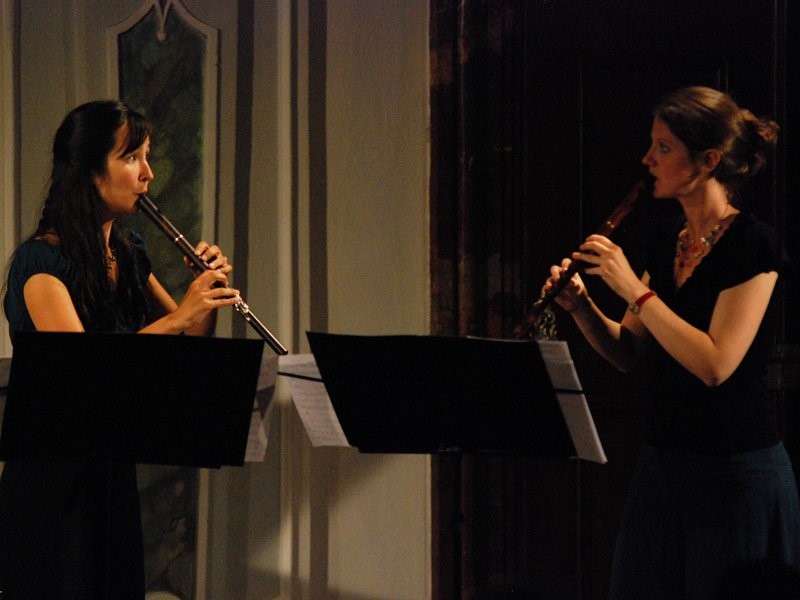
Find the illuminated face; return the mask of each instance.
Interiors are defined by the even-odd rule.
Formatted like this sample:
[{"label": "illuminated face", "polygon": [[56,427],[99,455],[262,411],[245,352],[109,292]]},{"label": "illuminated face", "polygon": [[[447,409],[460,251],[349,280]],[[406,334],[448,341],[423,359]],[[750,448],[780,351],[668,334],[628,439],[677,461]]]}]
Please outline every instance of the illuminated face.
[{"label": "illuminated face", "polygon": [[667,125],[656,117],[653,122],[651,133],[651,146],[642,161],[648,168],[650,173],[655,179],[653,191],[654,198],[680,198],[688,195],[695,190],[701,178],[701,171],[691,159],[687,146],[672,133]]},{"label": "illuminated face", "polygon": [[131,152],[124,153],[128,140],[128,128],[125,123],[115,133],[116,144],[107,157],[106,173],[95,176],[94,181],[95,186],[108,212],[111,216],[128,213],[135,213],[137,209],[137,200],[140,195],[147,192],[149,182],[155,178],[148,162],[148,158],[150,147],[150,141],[147,137],[143,144]]}]

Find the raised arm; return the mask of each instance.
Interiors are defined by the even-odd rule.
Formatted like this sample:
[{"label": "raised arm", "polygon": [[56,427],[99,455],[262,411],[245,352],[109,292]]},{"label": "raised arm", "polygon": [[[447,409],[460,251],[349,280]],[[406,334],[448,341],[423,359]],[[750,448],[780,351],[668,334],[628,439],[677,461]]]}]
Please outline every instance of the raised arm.
[{"label": "raised arm", "polygon": [[[592,347],[604,358],[618,369],[624,372],[630,371],[636,365],[638,348],[646,335],[646,330],[639,320],[631,320],[621,323],[607,317],[592,300],[580,275],[576,274],[554,300],[571,315],[582,333]],[[555,283],[570,264],[569,259],[565,259],[560,266],[552,266],[551,276],[545,285],[545,292]]]},{"label": "raised arm", "polygon": [[[216,324],[217,308],[236,305],[239,295],[238,290],[226,287],[228,283],[227,275],[234,269],[218,247],[201,240],[195,248],[195,254],[203,260],[209,268],[199,272],[193,269],[196,278],[190,285],[182,302],[179,306],[151,272],[147,285],[157,319],[143,329],[143,333],[183,333],[200,336],[211,335]],[[184,258],[186,266],[192,267],[192,263]]]},{"label": "raised arm", "polygon": [[[677,362],[709,386],[719,385],[729,377],[739,365],[754,339],[764,315],[777,280],[777,272],[760,273],[744,282],[720,293],[716,302],[708,331],[703,331],[691,325],[673,311],[657,296],[651,297],[636,315],[627,311],[620,327],[638,332],[643,327]],[[630,304],[649,291],[647,278],[639,280],[632,272],[620,248],[602,236],[590,236],[573,257],[589,262],[592,266],[586,269],[585,273],[599,276],[622,298]]]},{"label": "raised arm", "polygon": [[148,289],[156,309],[161,316],[141,330],[141,333],[155,333],[201,335],[211,335],[216,321],[216,313],[218,308],[235,305],[238,294],[238,290],[222,287],[217,287],[217,283],[226,283],[227,279],[220,271],[209,270],[200,274],[190,285],[182,303],[178,305],[152,273],[148,281]]},{"label": "raised arm", "polygon": [[[237,290],[213,286],[217,282],[226,282],[225,275],[217,271],[206,271],[193,281],[182,303],[178,306],[152,273],[148,282],[148,287],[154,303],[161,316],[139,332],[145,333],[208,335],[214,328],[216,309],[236,304]],[[24,300],[29,314],[37,331],[83,332],[85,329],[64,283],[54,276],[46,273],[39,273],[30,277],[24,287]]]},{"label": "raised arm", "polygon": [[728,379],[740,364],[756,335],[767,308],[778,277],[776,272],[760,273],[747,281],[720,293],[713,311],[709,331],[705,332],[692,326],[677,315],[665,304],[657,298],[650,299],[639,313],[638,318],[660,345],[681,365],[709,386],[716,386]]}]

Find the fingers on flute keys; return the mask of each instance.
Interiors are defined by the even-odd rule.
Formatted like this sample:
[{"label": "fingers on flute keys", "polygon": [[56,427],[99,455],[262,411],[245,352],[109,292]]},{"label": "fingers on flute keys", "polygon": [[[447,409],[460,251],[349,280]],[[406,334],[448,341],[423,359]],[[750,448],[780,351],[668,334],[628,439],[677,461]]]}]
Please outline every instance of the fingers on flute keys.
[{"label": "fingers on flute keys", "polygon": [[227,258],[223,256],[219,247],[215,245],[211,245],[204,241],[200,241],[195,248],[195,254],[201,258],[206,263],[210,269],[216,269],[227,263]]},{"label": "fingers on flute keys", "polygon": [[205,290],[205,292],[210,299],[220,301],[221,304],[232,304],[240,300],[240,293],[238,289],[228,287],[228,280],[226,275],[220,270],[207,270],[200,274],[195,281],[199,290]]},{"label": "fingers on flute keys", "polygon": [[217,245],[211,245],[204,241],[200,241],[195,248],[195,253],[205,264],[210,270],[219,270],[226,274],[231,272],[233,268],[228,259]]},{"label": "fingers on flute keys", "polygon": [[568,257],[562,260],[561,265],[552,265],[550,268],[550,276],[546,281],[542,289],[542,293],[544,294],[548,293],[553,286],[559,281],[563,273],[568,269],[571,261]]}]

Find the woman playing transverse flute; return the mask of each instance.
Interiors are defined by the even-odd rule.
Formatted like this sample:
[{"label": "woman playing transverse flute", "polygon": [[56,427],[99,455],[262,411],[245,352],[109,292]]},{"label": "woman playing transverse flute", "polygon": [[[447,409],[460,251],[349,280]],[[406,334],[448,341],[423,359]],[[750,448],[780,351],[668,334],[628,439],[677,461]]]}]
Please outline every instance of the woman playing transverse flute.
[{"label": "woman playing transverse flute", "polygon": [[[180,305],[173,300],[153,274],[142,238],[120,226],[117,216],[136,212],[139,195],[145,193],[154,176],[148,162],[151,128],[142,116],[119,101],[100,101],[81,105],[67,115],[55,135],[50,186],[37,230],[16,250],[9,270],[4,306],[12,337],[19,330],[78,332],[135,332],[207,335],[213,330],[217,309],[236,304],[239,291],[224,287],[232,267],[218,247],[201,241],[195,251],[210,266],[192,281]],[[83,599],[88,598],[142,599],[144,595],[143,547],[135,469],[133,464],[85,463],[81,464],[14,462],[7,462],[0,481],[0,596],[4,599],[29,598]],[[87,365],[87,369],[102,369],[104,365]]]},{"label": "woman playing transverse flute", "polygon": [[[620,370],[644,369],[645,393],[652,409],[639,462],[631,485],[617,541],[610,595],[615,599],[731,598],[726,587],[745,573],[789,572],[800,567],[800,511],[792,468],[778,434],[775,404],[766,389],[766,366],[771,354],[776,317],[773,293],[783,261],[775,231],[734,205],[737,188],[764,165],[766,153],[776,144],[777,125],[737,106],[729,96],[711,88],[694,87],[679,90],[666,97],[654,111],[650,147],[643,159],[654,179],[654,197],[678,199],[684,214],[652,240],[643,278],[636,277],[621,248],[602,235],[590,235],[570,259],[587,262],[584,278],[576,274],[555,301],[571,314],[592,347]],[[630,306],[619,323],[609,318],[592,302],[584,282],[587,277],[599,277]],[[570,260],[553,267],[545,291],[557,281]]]}]

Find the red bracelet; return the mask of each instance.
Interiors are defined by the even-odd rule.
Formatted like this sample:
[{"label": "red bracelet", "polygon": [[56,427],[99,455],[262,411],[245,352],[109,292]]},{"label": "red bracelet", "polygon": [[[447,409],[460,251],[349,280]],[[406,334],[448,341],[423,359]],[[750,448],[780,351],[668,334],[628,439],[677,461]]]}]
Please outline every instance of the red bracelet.
[{"label": "red bracelet", "polygon": [[630,311],[634,314],[638,314],[643,304],[648,300],[656,295],[655,291],[650,290],[641,296],[632,303],[628,307]]}]

